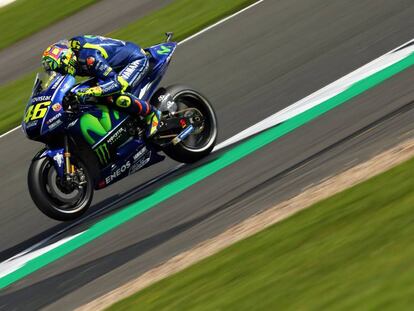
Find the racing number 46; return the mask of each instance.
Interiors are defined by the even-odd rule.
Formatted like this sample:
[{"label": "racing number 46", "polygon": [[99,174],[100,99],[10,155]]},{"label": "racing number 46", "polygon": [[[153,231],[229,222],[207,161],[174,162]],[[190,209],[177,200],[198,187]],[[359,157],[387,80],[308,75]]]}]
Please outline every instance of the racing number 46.
[{"label": "racing number 46", "polygon": [[51,102],[49,101],[47,102],[45,102],[39,103],[35,105],[31,105],[28,109],[25,115],[24,122],[27,123],[34,120],[41,119],[44,117],[47,111],[47,109]]}]

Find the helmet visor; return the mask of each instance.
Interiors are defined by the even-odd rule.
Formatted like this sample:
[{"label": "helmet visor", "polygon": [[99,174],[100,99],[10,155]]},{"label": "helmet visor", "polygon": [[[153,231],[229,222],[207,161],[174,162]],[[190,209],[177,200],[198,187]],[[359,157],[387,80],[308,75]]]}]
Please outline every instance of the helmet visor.
[{"label": "helmet visor", "polygon": [[58,69],[59,65],[57,61],[48,57],[44,57],[42,60],[42,65],[44,69],[46,72],[55,71]]}]

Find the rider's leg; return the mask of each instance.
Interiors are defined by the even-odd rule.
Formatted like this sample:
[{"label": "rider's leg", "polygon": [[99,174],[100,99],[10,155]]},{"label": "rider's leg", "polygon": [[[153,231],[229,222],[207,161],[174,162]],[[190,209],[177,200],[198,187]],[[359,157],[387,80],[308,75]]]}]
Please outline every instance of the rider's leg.
[{"label": "rider's leg", "polygon": [[[123,107],[128,109],[129,113],[134,114],[138,114],[146,117],[147,127],[147,137],[154,135],[158,129],[161,113],[147,102],[139,99],[131,93],[125,93],[118,97],[115,102],[118,107]],[[130,89],[133,89],[145,76],[148,70],[149,61],[145,54],[138,54],[136,59],[124,68],[119,74],[128,84]]]},{"label": "rider's leg", "polygon": [[132,94],[128,93],[123,94],[118,96],[111,99],[118,109],[127,113],[131,115],[139,115],[145,117],[147,125],[147,130],[146,134],[148,138],[149,137],[155,134],[158,128],[160,119],[161,113],[146,101],[138,99],[137,97]]},{"label": "rider's leg", "polygon": [[118,109],[127,113],[131,115],[137,115],[145,117],[151,113],[151,105],[146,101],[138,99],[137,97],[130,93],[124,93],[117,96],[113,96],[111,99]]}]

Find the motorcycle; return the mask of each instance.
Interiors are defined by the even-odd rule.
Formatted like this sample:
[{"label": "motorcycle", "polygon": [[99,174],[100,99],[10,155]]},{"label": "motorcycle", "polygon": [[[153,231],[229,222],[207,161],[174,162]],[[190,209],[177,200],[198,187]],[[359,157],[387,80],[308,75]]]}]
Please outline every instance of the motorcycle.
[{"label": "motorcycle", "polygon": [[91,84],[90,80],[76,84],[75,78],[70,75],[62,75],[56,72],[37,74],[30,99],[26,107],[22,124],[23,129],[29,139],[44,143],[46,147],[35,155],[31,162],[28,174],[28,187],[32,200],[43,213],[56,220],[65,221],[76,219],[86,212],[91,203],[94,191],[102,189],[128,176],[165,159],[164,154],[177,161],[184,163],[193,163],[208,155],[214,147],[217,136],[217,119],[211,104],[206,97],[197,91],[185,86],[179,85],[157,88],[167,69],[177,44],[171,41],[172,33],[167,33],[167,40],[163,43],[144,49],[149,58],[149,72],[143,80],[130,91],[141,99],[147,100],[162,112],[158,132],[152,137],[146,138],[145,133],[146,125],[142,117],[134,117],[101,102],[96,97],[84,102],[76,101],[73,93],[78,89]]}]

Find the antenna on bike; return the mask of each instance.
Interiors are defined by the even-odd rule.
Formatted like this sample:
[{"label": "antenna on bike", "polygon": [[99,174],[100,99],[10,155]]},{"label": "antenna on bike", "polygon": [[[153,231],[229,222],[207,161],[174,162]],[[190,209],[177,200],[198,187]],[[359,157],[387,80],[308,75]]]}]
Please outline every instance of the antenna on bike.
[{"label": "antenna on bike", "polygon": [[166,32],[165,34],[167,38],[166,37],[166,42],[170,42],[174,34],[173,32]]}]

